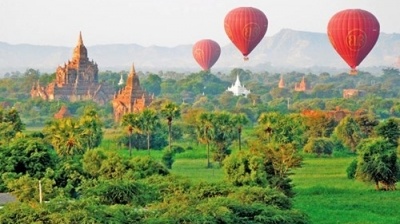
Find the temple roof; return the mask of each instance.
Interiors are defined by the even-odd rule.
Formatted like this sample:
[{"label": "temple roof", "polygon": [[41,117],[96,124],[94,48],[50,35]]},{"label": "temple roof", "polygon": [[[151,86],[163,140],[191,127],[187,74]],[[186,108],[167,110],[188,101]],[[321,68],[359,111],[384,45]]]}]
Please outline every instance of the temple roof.
[{"label": "temple roof", "polygon": [[73,56],[72,60],[76,62],[85,61],[89,60],[88,59],[86,46],[85,48],[82,37],[82,33],[80,31],[76,47],[74,49]]}]

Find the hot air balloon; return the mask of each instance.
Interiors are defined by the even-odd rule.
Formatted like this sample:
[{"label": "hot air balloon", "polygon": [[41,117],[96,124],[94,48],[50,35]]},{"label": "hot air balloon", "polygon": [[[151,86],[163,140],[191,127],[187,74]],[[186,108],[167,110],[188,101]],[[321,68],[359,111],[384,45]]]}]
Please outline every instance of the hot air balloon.
[{"label": "hot air balloon", "polygon": [[221,49],[218,43],[210,39],[202,39],[194,44],[192,51],[193,55],[194,58],[197,62],[203,69],[204,70],[208,71],[215,64],[219,57],[221,52]]},{"label": "hot air balloon", "polygon": [[380,28],[380,24],[374,15],[367,11],[360,9],[348,9],[336,13],[329,21],[327,29],[329,39],[332,45],[337,52],[351,68],[350,74],[354,75],[358,74],[356,68],[363,60],[373,48],[379,36]]},{"label": "hot air balloon", "polygon": [[248,60],[248,56],[251,52],[259,43],[263,38],[267,30],[268,25],[268,21],[266,16],[263,12],[258,9],[251,7],[240,7],[232,10],[226,15],[224,22],[224,26],[226,34],[233,43],[239,50],[243,55],[245,60]]}]

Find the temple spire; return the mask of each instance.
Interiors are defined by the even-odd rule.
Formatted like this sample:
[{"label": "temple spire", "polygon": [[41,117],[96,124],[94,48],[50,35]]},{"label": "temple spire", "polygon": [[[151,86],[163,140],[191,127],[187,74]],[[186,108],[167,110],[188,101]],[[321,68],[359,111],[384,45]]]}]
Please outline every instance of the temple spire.
[{"label": "temple spire", "polygon": [[83,45],[83,40],[81,31],[80,30],[78,41],[77,46],[79,46]]},{"label": "temple spire", "polygon": [[283,75],[281,75],[280,80],[278,86],[280,88],[285,88],[285,83],[283,77]]},{"label": "temple spire", "polygon": [[119,79],[118,85],[123,85],[124,83],[123,76],[121,73],[120,81]]},{"label": "temple spire", "polygon": [[130,74],[132,74],[132,75],[136,73],[135,70],[134,63],[132,63]]},{"label": "temple spire", "polygon": [[240,79],[239,80],[239,76],[237,73],[237,78],[235,84],[235,86],[241,86]]},{"label": "temple spire", "polygon": [[73,61],[77,64],[88,61],[87,50],[83,43],[82,34],[82,32],[80,31],[77,44],[74,50],[73,57],[72,61]]}]

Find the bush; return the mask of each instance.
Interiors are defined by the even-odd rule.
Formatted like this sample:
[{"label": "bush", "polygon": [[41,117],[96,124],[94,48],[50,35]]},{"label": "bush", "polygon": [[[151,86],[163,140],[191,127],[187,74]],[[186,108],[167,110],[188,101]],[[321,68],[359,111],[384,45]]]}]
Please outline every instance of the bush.
[{"label": "bush", "polygon": [[162,163],[169,169],[173,168],[172,167],[172,165],[174,161],[174,153],[173,151],[165,150],[164,149],[164,153],[162,157]]},{"label": "bush", "polygon": [[319,156],[322,154],[331,155],[333,151],[334,145],[333,141],[331,139],[322,137],[320,138],[310,138],[306,145],[304,147],[303,151],[307,153],[314,153],[318,155]]},{"label": "bush", "polygon": [[355,177],[356,172],[357,168],[357,161],[355,158],[350,164],[346,170],[347,174],[347,177],[350,179],[354,179]]},{"label": "bush", "polygon": [[136,157],[130,160],[129,166],[131,170],[130,171],[134,178],[145,178],[154,175],[160,175],[164,176],[169,174],[169,172],[167,168],[160,163],[154,159],[149,156],[146,156],[142,157]]}]

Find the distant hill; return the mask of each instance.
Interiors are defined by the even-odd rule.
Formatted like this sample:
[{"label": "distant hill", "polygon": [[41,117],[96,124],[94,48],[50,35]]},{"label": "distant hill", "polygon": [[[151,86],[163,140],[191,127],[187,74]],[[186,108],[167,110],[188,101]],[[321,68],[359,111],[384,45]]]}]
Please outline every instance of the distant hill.
[{"label": "distant hill", "polygon": [[[231,44],[222,47],[222,52],[218,61],[212,68],[213,72],[224,71],[229,71],[233,68],[239,67],[256,71],[286,71],[299,70],[316,72],[343,69],[347,69],[347,66],[330,45],[327,35],[323,33],[306,32],[284,29],[275,35],[265,37],[257,47],[250,55],[250,60],[245,63],[237,49]],[[114,71],[129,70],[133,61],[138,70],[143,71],[157,72],[161,70],[166,71],[195,72],[201,70],[192,57],[192,45],[181,45],[174,47],[151,46],[145,47],[135,44],[123,44],[91,45],[85,41],[89,58],[98,64],[100,71],[110,70]],[[71,58],[74,46],[69,47],[45,46],[24,44],[12,45],[0,41],[0,75],[13,71],[23,72],[28,68],[38,69],[42,72],[54,72],[57,66],[66,62]],[[389,34],[381,33],[378,41],[374,48],[360,66],[361,71],[384,66],[395,66],[400,55],[400,34]]]}]

